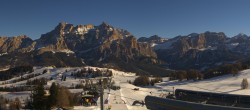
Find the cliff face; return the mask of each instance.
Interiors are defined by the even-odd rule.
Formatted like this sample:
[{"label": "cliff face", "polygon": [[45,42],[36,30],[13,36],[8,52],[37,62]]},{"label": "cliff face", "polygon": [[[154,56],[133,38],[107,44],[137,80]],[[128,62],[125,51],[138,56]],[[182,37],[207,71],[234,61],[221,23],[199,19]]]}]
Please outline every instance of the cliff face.
[{"label": "cliff face", "polygon": [[[34,41],[26,36],[21,36],[9,38],[10,37],[0,37],[0,60],[5,58],[7,63],[0,65],[4,65],[8,64],[12,66],[21,65],[25,58],[27,59],[26,64],[38,65],[41,66],[45,65],[66,66],[81,66],[86,64],[96,66],[106,66],[115,65],[116,68],[124,68],[124,64],[125,65],[133,63],[135,66],[134,71],[139,62],[144,62],[148,64],[157,64],[158,62],[156,54],[151,47],[149,43],[138,43],[136,38],[126,30],[116,28],[104,22],[100,25],[96,26],[90,24],[86,25],[75,25],[62,22],[57,25],[53,30],[45,34],[42,34],[40,38]],[[14,60],[10,56],[14,55],[14,52],[18,52]],[[132,68],[128,68],[124,70],[128,70]],[[8,55],[4,54],[6,51]]]},{"label": "cliff face", "polygon": [[29,64],[42,66],[46,65],[65,66],[77,66],[88,65],[109,67],[135,71],[139,70],[140,73],[153,70],[147,68],[152,68],[158,64],[164,64],[167,68],[182,69],[194,68],[199,69],[208,68],[215,65],[219,65],[224,63],[237,62],[246,62],[250,64],[250,58],[248,57],[250,54],[250,37],[242,33],[231,38],[227,37],[224,33],[208,32],[197,34],[198,33],[193,33],[186,36],[180,36],[170,39],[162,38],[156,35],[147,38],[143,37],[138,39],[126,30],[116,28],[104,22],[97,26],[89,24],[85,25],[74,25],[63,22],[58,24],[55,28],[46,34],[42,34],[40,38],[35,41],[24,35],[13,37],[0,37],[0,66],[4,66],[29,65]]},{"label": "cliff face", "polygon": [[42,66],[46,65],[65,66],[77,66],[88,65],[109,67],[135,71],[139,69],[141,73],[146,71],[142,71],[160,64],[164,64],[169,68],[180,69],[195,68],[197,69],[208,68],[214,65],[219,65],[224,63],[237,62],[250,62],[250,58],[248,57],[250,54],[250,37],[242,33],[231,38],[227,37],[224,33],[208,32],[197,34],[198,33],[193,33],[186,36],[180,36],[170,39],[165,39],[155,35],[148,38],[143,37],[138,39],[126,30],[116,28],[104,22],[101,25],[95,26],[90,24],[84,25],[76,25],[65,23],[60,23],[52,30],[46,34],[42,34],[40,38],[35,41],[24,35],[13,37],[0,37],[0,61],[0,66],[28,65],[29,64]]},{"label": "cliff face", "polygon": [[193,39],[190,39],[190,42],[189,40],[191,47],[198,49],[205,48],[206,46],[206,40],[205,36],[201,35],[197,36],[193,37]]},{"label": "cliff face", "polygon": [[137,42],[137,39],[133,36],[127,31],[122,29],[118,29],[104,22],[98,26],[88,25],[80,25],[74,26],[71,24],[61,23],[52,31],[42,35],[40,39],[36,40],[37,42],[36,47],[40,54],[47,51],[52,51],[59,52],[63,50],[68,50],[72,51],[79,57],[83,58],[87,62],[101,62],[103,61],[108,62],[104,59],[109,59],[109,57],[114,57],[118,59],[123,59],[127,61],[135,59],[137,57],[143,56],[156,58],[156,55],[152,48],[147,44],[142,44]]},{"label": "cliff face", "polygon": [[196,49],[201,50],[210,47],[216,47],[221,44],[225,43],[226,39],[226,35],[223,33],[206,32],[205,33],[197,34],[192,34],[187,36],[183,36],[180,38],[174,43],[173,44],[173,48],[178,50],[182,52],[180,53],[184,53],[190,50],[191,49]]},{"label": "cliff face", "polygon": [[28,37],[24,35],[23,36],[9,37],[0,37],[0,53],[6,53],[17,52],[21,52],[26,53],[24,52],[32,51],[33,48],[32,47],[34,46],[35,42],[31,39]]},{"label": "cliff face", "polygon": [[142,42],[153,43],[162,43],[167,41],[168,39],[160,37],[158,35],[154,35],[148,38],[146,37],[140,37],[138,40],[138,42]]},{"label": "cliff face", "polygon": [[[145,43],[138,43],[135,37],[131,36],[128,36],[123,39],[117,40],[106,44],[111,44],[107,46],[105,44],[101,46],[100,54],[104,53],[102,52],[110,53],[110,56],[121,57],[121,56],[128,57],[125,59],[133,59],[137,57],[143,56],[148,57],[157,58],[156,54],[155,53],[152,48],[151,48],[149,44]],[[107,57],[107,53],[105,56]]]},{"label": "cliff face", "polygon": [[100,24],[102,25],[97,26],[84,35],[84,39],[80,42],[85,42],[82,47],[89,47],[87,48],[74,48],[74,50],[77,50],[78,56],[82,57],[87,62],[89,62],[89,64],[96,64],[105,65],[111,63],[119,63],[124,62],[128,63],[133,61],[138,60],[143,57],[152,58],[156,59],[157,58],[156,54],[151,47],[149,43],[145,44],[138,43],[136,38],[133,36],[127,31],[122,29],[118,29],[111,26],[105,23]]},{"label": "cliff face", "polygon": [[180,69],[187,69],[191,68],[200,69],[205,69],[214,66],[228,63],[237,62],[245,62],[249,60],[248,56],[250,52],[250,39],[247,35],[243,34],[240,34],[231,38],[227,37],[224,33],[220,32],[219,33],[213,32],[204,32],[206,33],[201,33],[199,34],[193,33],[189,35],[185,36],[178,36],[167,41],[162,43],[155,44],[153,47],[157,54],[158,59],[164,60],[166,62],[167,67],[171,68]]}]

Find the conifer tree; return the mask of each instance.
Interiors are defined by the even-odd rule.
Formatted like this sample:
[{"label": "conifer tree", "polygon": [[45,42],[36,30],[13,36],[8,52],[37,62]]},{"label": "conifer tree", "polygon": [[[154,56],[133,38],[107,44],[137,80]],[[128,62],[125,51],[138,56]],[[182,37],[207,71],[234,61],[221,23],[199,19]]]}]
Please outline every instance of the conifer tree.
[{"label": "conifer tree", "polygon": [[241,86],[242,89],[247,89],[248,87],[248,82],[246,78],[245,77],[242,81]]},{"label": "conifer tree", "polygon": [[39,83],[35,88],[33,91],[32,95],[33,103],[32,103],[35,110],[46,110],[50,107],[47,106],[46,100],[47,102],[46,98],[43,84],[41,83]]},{"label": "conifer tree", "polygon": [[50,95],[48,99],[49,99],[48,102],[50,106],[55,106],[57,101],[58,91],[58,87],[55,83],[54,81],[51,86],[49,92],[50,90]]}]

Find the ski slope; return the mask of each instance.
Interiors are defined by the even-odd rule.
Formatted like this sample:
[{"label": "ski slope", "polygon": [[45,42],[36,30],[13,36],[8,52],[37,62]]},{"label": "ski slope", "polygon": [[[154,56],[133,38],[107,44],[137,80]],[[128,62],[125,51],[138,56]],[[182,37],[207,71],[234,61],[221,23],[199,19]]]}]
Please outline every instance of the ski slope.
[{"label": "ski slope", "polygon": [[213,78],[199,81],[168,81],[156,84],[156,86],[160,88],[169,90],[173,90],[173,86],[175,90],[176,89],[184,89],[200,91],[213,92],[220,93],[237,94],[246,95],[250,95],[250,89],[246,89],[242,90],[241,87],[241,83],[243,79],[244,78],[248,78],[246,79],[250,80],[250,69],[249,69],[238,72],[240,73],[235,76],[231,75],[226,75]]}]

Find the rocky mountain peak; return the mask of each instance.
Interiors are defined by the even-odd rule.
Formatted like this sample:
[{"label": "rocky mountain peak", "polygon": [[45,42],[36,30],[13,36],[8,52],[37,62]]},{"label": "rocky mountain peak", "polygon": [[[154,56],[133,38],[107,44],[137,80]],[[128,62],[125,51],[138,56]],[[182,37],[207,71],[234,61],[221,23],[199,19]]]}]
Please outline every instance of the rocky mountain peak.
[{"label": "rocky mountain peak", "polygon": [[224,43],[227,39],[227,36],[222,32],[217,32],[219,33],[213,32],[211,32],[207,31],[207,32],[199,34],[199,41],[201,41],[205,44],[203,44],[204,46],[202,47],[205,47],[212,46],[212,47],[217,45],[220,44]]},{"label": "rocky mountain peak", "polygon": [[250,37],[245,34],[241,33],[239,33],[239,34],[233,37],[229,40],[228,39],[229,42],[228,43],[232,45],[230,46],[237,47],[237,50],[241,50],[241,51],[245,50],[249,50],[247,48],[249,47],[250,43]]},{"label": "rocky mountain peak", "polygon": [[162,38],[157,35],[154,35],[148,38],[154,39],[158,39]]},{"label": "rocky mountain peak", "polygon": [[153,36],[148,37],[150,38],[144,37],[140,37],[138,40],[138,42],[142,42],[153,43],[162,43],[167,41],[168,39],[167,38],[163,38],[157,35],[153,35]]},{"label": "rocky mountain peak", "polygon": [[109,24],[103,21],[99,26],[100,27],[106,27],[111,26]]},{"label": "rocky mountain peak", "polygon": [[239,34],[233,37],[233,39],[248,39],[250,37],[248,36],[247,35],[243,33],[239,33]]},{"label": "rocky mountain peak", "polygon": [[197,33],[192,33],[187,36],[189,37],[195,37],[200,35]]},{"label": "rocky mountain peak", "polygon": [[[223,32],[215,32],[193,33],[184,36],[180,36],[170,39],[163,38],[157,35],[155,35],[148,37],[142,37],[138,39],[126,30],[122,29],[116,28],[104,22],[97,26],[91,24],[83,25],[75,25],[64,22],[60,22],[54,29],[47,33],[40,36],[40,38],[34,41],[25,35],[10,37],[0,37],[0,60],[5,60],[5,65],[11,64],[12,65],[27,63],[32,64],[46,65],[69,66],[73,65],[77,66],[85,64],[97,66],[108,66],[118,68],[127,68],[128,65],[136,69],[143,70],[142,65],[151,64],[160,64],[156,62],[165,61],[167,66],[170,68],[199,68],[212,66],[218,63],[231,62],[241,59],[239,58],[241,57],[246,59],[250,52],[250,41],[249,36],[241,33],[231,38],[227,37]],[[151,69],[152,65],[148,66],[146,69]],[[0,62],[0,66],[4,64]]]},{"label": "rocky mountain peak", "polygon": [[[156,53],[154,52],[149,43],[139,43],[136,38],[126,30],[122,29],[116,28],[104,22],[100,25],[96,26],[90,24],[84,25],[75,25],[64,22],[60,22],[54,29],[49,32],[42,34],[40,38],[34,41],[26,36],[21,36],[9,38],[10,37],[0,37],[0,60],[4,59],[6,63],[0,63],[0,66],[4,64],[9,64],[14,66],[17,64],[28,64],[35,65],[37,64],[42,66],[46,65],[67,66],[72,66],[70,65],[79,66],[85,64],[97,66],[104,66],[111,65],[117,68],[123,68],[127,65],[134,65],[134,70],[138,70],[135,68],[140,68],[141,72],[144,68],[141,64],[145,65],[158,62]],[[153,36],[152,39],[162,39],[157,36]],[[131,69],[130,67],[125,70]],[[23,61],[28,60],[25,62]]]},{"label": "rocky mountain peak", "polygon": [[110,25],[105,22],[103,22],[98,26],[98,30],[103,31],[111,32],[114,31],[114,27]]},{"label": "rocky mountain peak", "polygon": [[26,35],[21,35],[17,36],[13,36],[19,39],[25,39],[26,38],[31,39]]},{"label": "rocky mountain peak", "polygon": [[227,37],[224,33],[220,32],[219,33],[213,32],[206,31],[208,32],[198,34],[196,33],[192,33],[186,36],[178,36],[174,38],[170,39],[169,39],[163,43],[159,43],[155,45],[155,49],[176,49],[182,52],[183,53],[184,51],[184,53],[191,49],[195,49],[202,50],[212,47],[215,48],[220,44],[221,44],[225,43],[228,38]]},{"label": "rocky mountain peak", "polygon": [[16,52],[21,51],[19,52],[24,52],[31,51],[33,46],[34,46],[34,44],[33,40],[25,35],[19,35],[21,36],[7,37],[0,37],[0,53],[5,53]]}]

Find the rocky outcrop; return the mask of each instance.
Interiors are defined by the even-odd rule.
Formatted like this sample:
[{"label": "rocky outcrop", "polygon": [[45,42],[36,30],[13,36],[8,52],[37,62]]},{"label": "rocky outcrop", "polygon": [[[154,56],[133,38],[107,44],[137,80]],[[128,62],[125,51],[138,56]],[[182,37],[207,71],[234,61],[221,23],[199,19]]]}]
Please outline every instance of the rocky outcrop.
[{"label": "rocky outcrop", "polygon": [[185,36],[179,36],[175,38],[171,39],[164,43],[155,45],[154,47],[156,51],[158,58],[167,62],[168,67],[173,68],[183,69],[186,68],[186,69],[191,68],[202,69],[207,68],[225,63],[237,62],[238,61],[246,58],[247,56],[246,55],[250,52],[248,48],[250,47],[249,37],[243,34],[240,34],[234,37],[230,38],[227,37],[224,33],[220,32],[219,33],[213,32],[207,32],[199,34],[193,33],[189,35]]},{"label": "rocky outcrop", "polygon": [[158,35],[154,35],[148,38],[146,37],[140,37],[138,40],[138,42],[143,42],[146,43],[144,42],[151,43],[162,43],[167,41],[167,39],[165,38],[159,37]]},{"label": "rocky outcrop", "polygon": [[166,49],[164,46],[162,48],[158,48],[165,44],[170,44],[167,46],[172,47],[167,49],[171,49],[177,49],[177,50],[182,52],[182,53],[187,51],[191,49],[201,49],[201,50],[205,48],[211,47],[215,47],[219,45],[220,44],[224,44],[226,40],[227,39],[225,34],[223,33],[205,32],[206,33],[197,34],[193,33],[189,35],[185,36],[177,36],[176,38],[170,39],[164,43],[160,43],[160,44],[155,46],[156,49]]},{"label": "rocky outcrop", "polygon": [[[146,66],[139,66],[141,62],[145,65],[159,64],[156,54],[151,47],[149,43],[141,43],[137,42],[137,39],[133,36],[126,30],[116,28],[104,22],[100,25],[96,26],[90,24],[86,25],[75,25],[63,22],[57,25],[53,30],[45,34],[42,34],[40,38],[34,41],[26,36],[22,36],[10,38],[6,37],[0,37],[0,48],[2,53],[7,52],[9,55],[1,54],[0,52],[0,59],[4,60],[4,62],[0,63],[0,66],[8,65],[12,66],[26,64],[44,66],[42,65],[49,66],[53,65],[58,67],[63,66],[81,66],[86,64],[96,66],[114,67],[120,69],[135,71],[139,68],[142,73]],[[134,65],[134,67],[125,68],[125,65]],[[14,54],[13,52],[18,52],[18,54]]]},{"label": "rocky outcrop", "polygon": [[189,38],[190,45],[192,48],[201,49],[206,47],[206,37],[203,35],[199,35],[197,36],[193,36],[190,40]]},{"label": "rocky outcrop", "polygon": [[37,65],[41,66],[45,65],[47,66],[51,65],[60,66],[82,66],[86,64],[96,66],[109,67],[143,73],[161,68],[157,65],[160,64],[169,68],[178,69],[190,69],[188,68],[202,69],[207,68],[225,63],[236,62],[249,62],[250,48],[250,37],[244,34],[240,34],[231,38],[227,37],[223,32],[206,32],[198,34],[194,33],[184,36],[180,36],[170,39],[165,39],[155,35],[148,38],[143,37],[138,39],[126,30],[116,28],[104,22],[97,26],[89,24],[85,25],[75,25],[63,22],[57,25],[53,30],[45,34],[42,34],[40,38],[35,41],[24,35],[13,37],[0,37],[0,61],[0,66],[12,66],[25,64]]},{"label": "rocky outcrop", "polygon": [[39,53],[42,53],[46,51],[59,51],[64,49],[68,49],[67,44],[66,46],[64,35],[66,30],[66,32],[67,32],[72,30],[72,26],[74,25],[64,23],[60,23],[55,29],[50,32],[47,33],[42,35],[40,39],[36,40],[37,44],[36,45],[36,49],[42,51]]},{"label": "rocky outcrop", "polygon": [[4,53],[19,52],[25,53],[26,52],[32,51],[35,44],[35,42],[31,39],[28,37],[24,35],[20,36],[10,37],[0,37],[0,53]]}]

